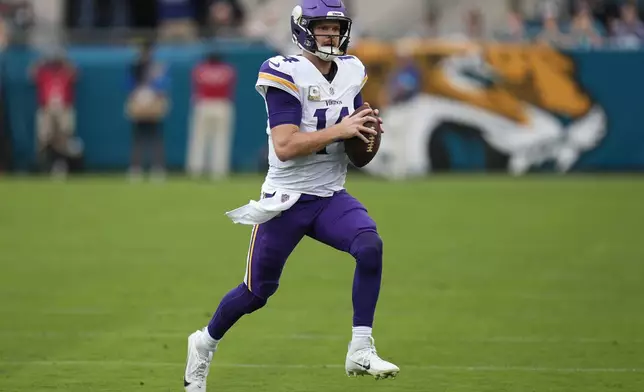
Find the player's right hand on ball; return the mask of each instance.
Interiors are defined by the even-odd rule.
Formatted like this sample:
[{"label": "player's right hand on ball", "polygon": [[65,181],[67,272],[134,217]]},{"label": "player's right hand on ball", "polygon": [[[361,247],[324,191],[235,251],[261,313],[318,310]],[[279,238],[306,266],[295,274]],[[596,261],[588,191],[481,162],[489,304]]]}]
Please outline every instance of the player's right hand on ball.
[{"label": "player's right hand on ball", "polygon": [[339,131],[340,133],[339,138],[344,139],[349,139],[355,137],[362,139],[366,143],[370,142],[364,134],[371,134],[376,135],[377,131],[365,126],[365,123],[379,121],[374,117],[370,116],[373,112],[371,108],[362,110],[362,111],[351,116],[345,116],[339,124]]}]

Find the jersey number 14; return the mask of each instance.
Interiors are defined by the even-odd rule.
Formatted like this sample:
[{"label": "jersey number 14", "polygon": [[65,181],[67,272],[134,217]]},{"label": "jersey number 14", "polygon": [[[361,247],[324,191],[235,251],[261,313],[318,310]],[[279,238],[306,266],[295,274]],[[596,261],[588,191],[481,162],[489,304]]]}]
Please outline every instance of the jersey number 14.
[{"label": "jersey number 14", "polygon": [[[317,121],[316,129],[319,130],[326,128],[327,124],[327,118],[326,114],[328,108],[321,108],[316,110],[313,117],[316,117]],[[349,116],[349,111],[348,107],[342,107],[340,112],[339,117],[335,123],[336,124],[340,123],[344,117]],[[326,147],[321,150],[315,153],[319,155],[324,155],[328,154]]]}]

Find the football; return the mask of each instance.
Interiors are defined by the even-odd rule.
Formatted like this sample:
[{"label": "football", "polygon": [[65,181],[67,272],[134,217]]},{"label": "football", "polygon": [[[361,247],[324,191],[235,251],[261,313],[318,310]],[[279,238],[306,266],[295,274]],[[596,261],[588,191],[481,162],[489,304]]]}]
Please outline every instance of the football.
[{"label": "football", "polygon": [[[358,137],[344,140],[345,151],[351,162],[355,166],[361,168],[368,164],[374,157],[378,151],[380,145],[382,130],[381,125],[377,122],[366,122],[364,125],[369,128],[373,129],[377,131],[377,135],[365,134],[370,143],[366,143]],[[365,109],[371,107],[365,103],[351,114],[351,117]]]}]

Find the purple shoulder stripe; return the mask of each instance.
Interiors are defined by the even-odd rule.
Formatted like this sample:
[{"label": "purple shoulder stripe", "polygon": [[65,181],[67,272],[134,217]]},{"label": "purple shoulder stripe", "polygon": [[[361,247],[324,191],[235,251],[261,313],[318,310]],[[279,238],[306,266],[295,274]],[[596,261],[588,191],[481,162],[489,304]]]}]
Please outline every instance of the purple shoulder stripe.
[{"label": "purple shoulder stripe", "polygon": [[[276,70],[269,65],[270,61],[272,60],[268,60],[264,62],[260,68],[259,72],[267,73],[277,77],[279,77],[283,79],[292,83],[294,83],[294,82],[293,78],[289,75],[285,73]],[[279,67],[280,63],[273,62],[273,65]]]},{"label": "purple shoulder stripe", "polygon": [[359,107],[363,105],[364,102],[363,99],[361,92],[357,92],[359,93],[354,97],[354,110],[358,109]]}]

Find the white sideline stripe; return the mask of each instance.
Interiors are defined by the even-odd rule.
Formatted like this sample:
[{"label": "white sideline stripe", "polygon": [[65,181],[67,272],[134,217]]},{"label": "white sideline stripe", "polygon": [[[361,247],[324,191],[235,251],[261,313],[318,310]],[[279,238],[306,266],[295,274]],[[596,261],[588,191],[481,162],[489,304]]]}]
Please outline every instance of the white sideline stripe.
[{"label": "white sideline stripe", "polygon": [[[389,339],[398,341],[415,342],[438,343],[521,343],[529,344],[560,343],[585,344],[644,344],[644,339],[596,338],[572,337],[568,338],[562,337],[545,338],[537,337],[507,336],[499,336],[497,337],[479,338],[449,339],[414,337],[403,337]],[[103,338],[138,339],[187,339],[188,333],[180,332],[155,333],[103,331],[72,333],[74,332],[58,332],[4,331],[0,330],[0,337],[46,338],[47,339],[80,337],[81,338]],[[257,335],[257,339],[308,340],[350,341],[350,335],[308,334],[290,334],[282,335],[277,334],[273,335]]]},{"label": "white sideline stripe", "polygon": [[[578,373],[644,373],[644,368],[568,368],[505,366],[453,366],[431,365],[402,365],[401,369],[430,370],[463,371],[472,372],[502,372],[506,371],[525,372]],[[155,368],[164,367],[182,367],[186,364],[175,362],[149,362],[127,361],[78,361],[62,360],[60,361],[1,361],[0,365],[6,366],[11,365],[46,366],[118,366]],[[213,363],[214,367],[233,368],[283,369],[344,369],[343,365],[334,364],[320,365],[268,364],[246,364],[224,363]]]}]

